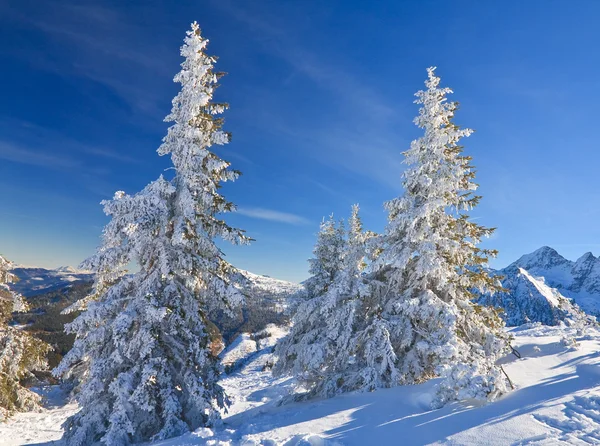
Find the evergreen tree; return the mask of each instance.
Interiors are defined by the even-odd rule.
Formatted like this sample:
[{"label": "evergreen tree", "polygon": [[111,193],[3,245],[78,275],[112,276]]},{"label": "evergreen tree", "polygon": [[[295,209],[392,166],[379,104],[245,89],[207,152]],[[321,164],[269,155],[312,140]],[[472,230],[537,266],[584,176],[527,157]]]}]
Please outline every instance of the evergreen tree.
[{"label": "evergreen tree", "polygon": [[435,405],[441,405],[452,399],[473,398],[493,398],[507,390],[505,378],[494,362],[506,351],[507,344],[502,321],[493,309],[477,305],[473,302],[474,290],[493,292],[499,288],[497,281],[488,275],[485,268],[489,257],[497,252],[476,247],[483,237],[489,236],[494,231],[470,221],[467,212],[476,206],[481,198],[473,193],[479,187],[473,181],[475,175],[470,157],[464,155],[459,140],[472,134],[472,130],[459,128],[452,120],[458,107],[457,102],[448,102],[446,96],[452,90],[439,87],[440,80],[434,73],[435,68],[429,68],[425,91],[419,91],[415,102],[422,105],[414,124],[424,130],[424,135],[411,143],[410,149],[404,152],[407,169],[403,175],[404,195],[385,203],[389,214],[389,223],[381,240],[382,256],[377,264],[379,276],[383,278],[378,292],[379,300],[372,310],[384,323],[378,334],[386,348],[392,347],[396,357],[387,357],[385,370],[390,383],[409,384],[421,382],[437,376],[446,377],[439,387]]},{"label": "evergreen tree", "polygon": [[361,367],[360,358],[355,358],[356,342],[356,330],[360,328],[361,320],[358,310],[363,306],[361,300],[367,288],[361,275],[365,267],[366,241],[373,234],[364,232],[358,213],[359,209],[356,204],[352,209],[347,234],[341,221],[336,225],[334,218],[322,223],[314,251],[315,257],[310,261],[312,277],[307,281],[308,298],[298,308],[293,318],[291,332],[276,348],[278,359],[274,368],[274,374],[292,373],[298,378],[299,388],[305,392],[294,397],[300,398],[318,395],[327,396],[357,388],[362,381],[359,376]]},{"label": "evergreen tree", "polygon": [[42,370],[47,367],[46,354],[50,349],[48,345],[30,335],[26,332],[10,325],[13,312],[26,310],[27,306],[22,296],[10,290],[9,285],[17,281],[17,277],[9,271],[13,265],[0,255],[0,419],[8,416],[15,411],[26,411],[36,408],[40,399],[38,395],[21,385],[22,380],[32,376],[33,370]]},{"label": "evergreen tree", "polygon": [[313,250],[314,258],[309,259],[309,273],[312,276],[306,281],[305,285],[309,296],[316,296],[320,295],[326,291],[342,267],[342,259],[345,247],[345,231],[342,221],[336,222],[332,214],[328,220],[325,220],[321,223],[319,232],[317,236],[317,241]]},{"label": "evergreen tree", "polygon": [[[207,325],[209,312],[220,310],[229,312],[243,301],[234,280],[235,269],[225,261],[214,240],[218,237],[234,243],[246,243],[250,240],[239,230],[230,227],[218,215],[235,209],[219,192],[221,182],[235,180],[240,173],[229,169],[230,164],[211,152],[211,146],[229,143],[230,135],[222,130],[223,120],[219,116],[228,106],[211,101],[221,73],[213,71],[216,58],[204,54],[207,40],[202,37],[198,25],[194,22],[180,51],[185,60],[175,81],[181,84],[181,92],[174,98],[172,111],[165,120],[173,123],[158,152],[171,157],[175,176],[169,181],[161,177],[133,196],[117,191],[113,200],[103,202],[105,213],[112,218],[103,231],[103,244],[96,254],[82,265],[96,273],[94,294],[80,305],[84,310],[66,329],[77,336],[74,346],[55,371],[55,375],[67,377],[82,361],[87,363],[80,392],[76,397],[82,409],[65,422],[65,438],[69,445],[84,445],[100,441],[108,445],[121,445],[176,436],[199,427],[213,425],[219,418],[219,409],[227,406],[228,400],[217,382],[220,371],[218,359],[212,351]],[[129,275],[125,269],[132,263],[138,264],[139,272]]]}]

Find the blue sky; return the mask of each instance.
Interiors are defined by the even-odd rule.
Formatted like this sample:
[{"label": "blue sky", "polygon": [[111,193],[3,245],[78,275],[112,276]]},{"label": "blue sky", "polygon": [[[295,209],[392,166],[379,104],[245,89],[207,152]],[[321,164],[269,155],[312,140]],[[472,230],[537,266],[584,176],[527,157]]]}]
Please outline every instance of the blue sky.
[{"label": "blue sky", "polygon": [[95,251],[105,219],[99,202],[121,189],[133,194],[160,174],[169,162],[155,153],[168,126],[162,121],[178,88],[172,81],[181,61],[178,51],[189,24],[196,19],[210,40],[209,53],[219,56],[218,69],[228,72],[216,97],[232,105],[224,117],[233,142],[218,152],[245,175],[223,191],[241,210],[228,220],[247,231],[257,241],[250,247],[223,247],[231,263],[254,272],[292,280],[307,278],[307,265],[320,219],[330,213],[345,218],[354,202],[360,203],[366,227],[381,232],[387,219],[381,203],[401,193],[402,152],[419,133],[411,121],[417,112],[413,94],[422,87],[428,65],[436,65],[443,84],[452,88],[461,106],[455,122],[477,130],[465,143],[465,151],[473,156],[484,200],[472,214],[480,223],[498,228],[496,235],[484,245],[501,250],[493,265],[500,267],[543,245],[550,245],[572,260],[587,251],[600,254],[597,110],[600,95],[599,2],[542,0],[491,2],[462,1],[200,1],[192,2],[150,1],[44,2],[6,0],[0,3],[0,251],[15,262],[51,267],[76,264]]}]

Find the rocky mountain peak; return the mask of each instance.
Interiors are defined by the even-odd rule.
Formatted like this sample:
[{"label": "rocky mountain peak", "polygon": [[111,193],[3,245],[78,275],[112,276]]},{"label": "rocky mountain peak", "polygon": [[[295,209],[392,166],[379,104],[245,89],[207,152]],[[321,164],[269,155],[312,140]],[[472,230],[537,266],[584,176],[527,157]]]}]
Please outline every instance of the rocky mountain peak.
[{"label": "rocky mountain peak", "polygon": [[513,265],[523,268],[527,270],[534,269],[548,269],[560,266],[570,266],[571,262],[560,255],[557,251],[552,248],[547,246],[544,246],[531,253],[524,255],[516,261]]},{"label": "rocky mountain peak", "polygon": [[576,260],[574,267],[576,269],[589,266],[590,267],[594,265],[598,260],[591,252],[586,252],[588,253],[583,254],[580,258]]}]

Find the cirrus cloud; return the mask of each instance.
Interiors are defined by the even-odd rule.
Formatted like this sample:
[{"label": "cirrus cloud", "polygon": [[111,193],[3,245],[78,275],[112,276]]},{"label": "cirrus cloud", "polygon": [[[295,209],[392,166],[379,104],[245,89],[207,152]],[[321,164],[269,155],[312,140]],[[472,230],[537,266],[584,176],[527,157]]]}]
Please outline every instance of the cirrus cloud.
[{"label": "cirrus cloud", "polygon": [[238,208],[236,212],[247,217],[278,222],[297,225],[302,225],[310,223],[308,219],[294,214],[273,210],[261,208]]}]

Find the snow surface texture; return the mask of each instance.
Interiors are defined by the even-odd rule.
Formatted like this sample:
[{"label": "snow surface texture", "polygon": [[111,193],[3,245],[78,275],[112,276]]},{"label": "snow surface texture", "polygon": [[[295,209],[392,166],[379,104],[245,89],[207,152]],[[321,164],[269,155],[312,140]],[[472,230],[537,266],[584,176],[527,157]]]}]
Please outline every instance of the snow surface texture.
[{"label": "snow surface texture", "polygon": [[[278,406],[278,402],[291,388],[291,378],[274,379],[266,368],[271,358],[271,345],[286,332],[278,327],[270,327],[270,340],[257,351],[247,354],[245,363],[239,370],[223,378],[222,384],[234,401],[229,413],[224,415],[223,426],[212,430],[203,428],[184,436],[152,444],[156,446],[197,445],[284,445],[288,446],[398,444],[400,438],[403,445],[489,445],[492,438],[495,445],[579,445],[600,444],[598,425],[600,418],[600,333],[591,329],[586,336],[577,338],[578,348],[567,347],[560,341],[565,333],[577,334],[570,328],[528,324],[509,331],[515,338],[513,344],[522,354],[522,360],[510,354],[500,362],[518,389],[493,403],[481,405],[468,401],[452,404],[440,410],[430,410],[429,405],[436,381],[419,385],[399,387],[368,393],[349,393],[329,399]],[[60,430],[60,423],[76,409],[73,405],[62,405],[59,392],[54,389],[46,394],[50,397],[49,408],[39,413],[19,414],[6,424],[0,424],[0,444],[8,446],[31,444],[59,446]],[[232,345],[226,354],[236,349]]]}]

